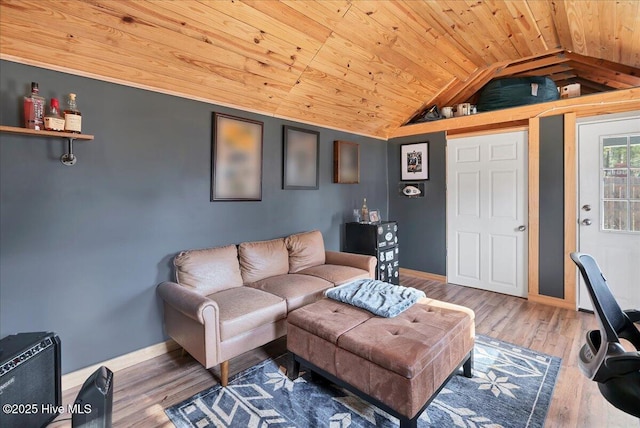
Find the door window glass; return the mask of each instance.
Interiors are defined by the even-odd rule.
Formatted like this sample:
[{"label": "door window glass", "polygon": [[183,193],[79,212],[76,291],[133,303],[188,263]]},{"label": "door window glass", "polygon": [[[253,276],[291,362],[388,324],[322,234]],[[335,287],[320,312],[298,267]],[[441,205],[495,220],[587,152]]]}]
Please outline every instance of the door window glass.
[{"label": "door window glass", "polygon": [[602,153],[601,166],[601,192],[602,230],[633,232],[640,232],[640,135],[629,135],[625,136],[605,137],[601,140]]}]

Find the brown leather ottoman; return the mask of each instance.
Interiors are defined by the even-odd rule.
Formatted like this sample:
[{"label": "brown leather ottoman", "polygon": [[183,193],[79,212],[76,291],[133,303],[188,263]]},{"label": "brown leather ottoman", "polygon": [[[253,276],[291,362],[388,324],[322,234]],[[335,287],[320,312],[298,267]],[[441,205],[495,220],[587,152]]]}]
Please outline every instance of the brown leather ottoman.
[{"label": "brown leather ottoman", "polygon": [[383,318],[353,306],[326,298],[291,312],[288,316],[287,347],[292,354],[288,375],[291,379],[298,378],[300,363],[338,385],[346,388],[385,411],[399,418],[401,427],[416,427],[418,417],[445,384],[462,365],[465,376],[471,377],[475,328],[473,310],[464,307],[431,299],[424,298],[398,316],[391,318]]}]

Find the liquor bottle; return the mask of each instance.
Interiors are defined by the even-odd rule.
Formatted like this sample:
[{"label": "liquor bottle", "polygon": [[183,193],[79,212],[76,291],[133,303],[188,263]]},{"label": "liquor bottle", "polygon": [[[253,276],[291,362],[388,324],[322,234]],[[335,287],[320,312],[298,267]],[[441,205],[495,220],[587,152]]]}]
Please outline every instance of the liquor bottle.
[{"label": "liquor bottle", "polygon": [[363,204],[361,209],[362,217],[362,222],[367,223],[369,222],[369,211],[366,202],[366,198],[364,198]]},{"label": "liquor bottle", "polygon": [[44,118],[44,130],[63,131],[65,126],[65,121],[60,114],[59,107],[59,103],[57,98],[52,98],[50,101],[50,107],[48,112]]},{"label": "liquor bottle", "polygon": [[67,107],[64,111],[64,119],[65,121],[64,130],[68,132],[81,133],[81,122],[82,120],[81,113],[78,109],[76,101],[76,94],[70,93],[68,97]]},{"label": "liquor bottle", "polygon": [[31,82],[31,94],[24,97],[24,112],[25,128],[37,130],[42,130],[44,126],[44,122],[43,117],[44,117],[45,99],[39,95],[39,86],[37,82]]}]

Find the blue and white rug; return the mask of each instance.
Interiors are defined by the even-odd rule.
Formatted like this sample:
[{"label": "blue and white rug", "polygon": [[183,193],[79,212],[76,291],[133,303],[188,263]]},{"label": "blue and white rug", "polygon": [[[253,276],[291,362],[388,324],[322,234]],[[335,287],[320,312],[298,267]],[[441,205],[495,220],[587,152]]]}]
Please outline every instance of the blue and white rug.
[{"label": "blue and white rug", "polygon": [[[398,420],[350,393],[328,382],[311,379],[310,373],[302,371],[300,378],[290,382],[285,373],[289,355],[285,354],[273,360],[267,360],[232,377],[226,389],[217,385],[165,410],[167,415],[176,427],[266,427],[289,428],[328,427],[332,428],[361,427],[398,427]],[[469,428],[528,427],[543,427],[560,366],[561,359],[486,337],[477,335],[474,351],[474,377],[470,379],[459,375],[454,376],[423,413],[418,422],[418,427],[465,427]]]}]

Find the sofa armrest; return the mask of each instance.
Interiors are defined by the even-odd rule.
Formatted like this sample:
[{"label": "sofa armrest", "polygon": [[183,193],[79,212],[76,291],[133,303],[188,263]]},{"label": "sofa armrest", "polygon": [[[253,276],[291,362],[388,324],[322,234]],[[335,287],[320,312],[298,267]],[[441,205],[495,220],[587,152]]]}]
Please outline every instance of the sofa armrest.
[{"label": "sofa armrest", "polygon": [[377,259],[372,256],[360,254],[331,251],[325,251],[325,263],[337,265],[349,266],[361,269],[367,271],[371,279],[375,279],[375,270],[377,263]]},{"label": "sofa armrest", "polygon": [[219,308],[215,301],[188,288],[180,285],[174,282],[167,281],[157,285],[157,293],[166,303],[178,311],[201,324],[205,325],[205,319],[210,318],[204,314],[209,308],[213,311],[214,319],[218,320]]}]

